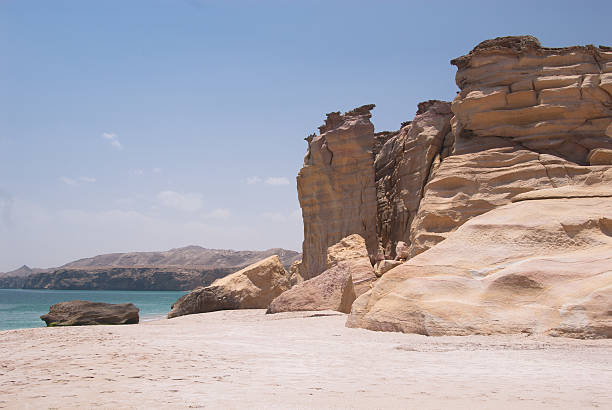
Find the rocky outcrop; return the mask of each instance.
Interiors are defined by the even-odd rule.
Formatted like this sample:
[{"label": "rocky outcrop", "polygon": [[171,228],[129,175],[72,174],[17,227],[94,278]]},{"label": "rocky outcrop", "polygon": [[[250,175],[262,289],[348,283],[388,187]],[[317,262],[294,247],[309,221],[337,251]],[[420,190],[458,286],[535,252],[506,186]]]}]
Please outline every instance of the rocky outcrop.
[{"label": "rocky outcrop", "polygon": [[376,193],[374,177],[374,160],[373,156],[374,128],[370,120],[373,105],[367,105],[342,114],[338,112],[329,113],[324,125],[319,128],[321,134],[307,137],[308,147],[303,166],[297,177],[298,194],[304,221],[304,241],[303,245],[302,274],[304,279],[309,279],[326,270],[327,257],[326,252],[328,247],[350,234],[359,234],[364,238],[369,252],[374,254],[377,249],[376,226]]},{"label": "rocky outcrop", "polygon": [[286,269],[301,257],[298,252],[278,248],[261,251],[239,251],[216,249],[208,249],[197,246],[188,246],[161,252],[138,252],[106,254],[74,261],[55,269],[30,269],[26,265],[12,272],[0,273],[0,287],[38,289],[95,290],[190,290],[200,286],[208,286],[214,281],[269,256],[277,255]]},{"label": "rocky outcrop", "polygon": [[294,251],[276,248],[260,251],[239,251],[223,249],[209,249],[194,245],[157,252],[136,252],[104,254],[89,258],[80,259],[66,264],[60,268],[96,268],[145,266],[154,267],[168,267],[172,266],[210,268],[234,268],[247,266],[270,256],[277,255],[287,269],[295,261],[300,260],[300,254]]},{"label": "rocky outcrop", "polygon": [[397,243],[408,239],[412,222],[417,212],[427,182],[432,172],[449,153],[452,142],[450,120],[452,116],[450,103],[433,100],[419,104],[417,114],[413,121],[406,123],[397,134],[388,139],[381,147],[375,158],[375,171],[377,202],[377,233],[379,242],[385,256],[389,258],[395,258],[395,248]]},{"label": "rocky outcrop", "polygon": [[535,152],[549,154],[583,165],[587,164],[587,157],[591,149],[600,148],[612,149],[612,140],[605,134],[612,121],[612,48],[591,46],[559,48],[543,48],[535,37],[528,36],[499,38],[482,42],[467,55],[455,59],[451,63],[457,66],[456,82],[461,90],[452,105],[454,134],[460,146],[463,139],[476,139],[484,137],[500,137]]},{"label": "rocky outcrop", "polygon": [[135,324],[139,323],[139,309],[131,303],[123,304],[113,304],[76,300],[56,304],[51,306],[48,314],[43,315],[40,317],[49,327],[55,326],[107,325]]},{"label": "rocky outcrop", "polygon": [[274,255],[249,266],[239,271],[215,281],[210,286],[197,288],[179,299],[172,306],[168,318],[191,314],[208,312],[220,310],[247,309],[262,309],[267,308],[273,299],[290,288],[289,277],[278,256]]},{"label": "rocky outcrop", "polygon": [[168,290],[190,290],[203,285],[207,286],[217,279],[228,275],[236,271],[235,267],[217,268],[161,267],[102,267],[100,268],[62,268],[53,270],[49,272],[32,274],[22,279],[20,287],[27,289],[92,290],[153,290],[157,291]]},{"label": "rocky outcrop", "polygon": [[343,261],[350,271],[355,290],[356,295],[359,296],[369,290],[376,278],[368,253],[364,238],[357,234],[353,234],[341,239],[339,242],[331,246],[327,250],[327,260],[326,269],[332,268]]},{"label": "rocky outcrop", "polygon": [[441,243],[388,272],[378,281],[373,289],[355,301],[347,325],[375,330],[411,332],[427,335],[455,335],[513,333],[546,334],[585,338],[612,337],[612,212],[612,189],[605,185],[595,188],[597,196],[589,197],[590,188],[582,188],[569,196],[566,189],[557,194],[552,190],[535,192],[533,196],[524,193],[519,201],[498,208],[469,220]]},{"label": "rocky outcrop", "polygon": [[268,308],[267,313],[275,313],[295,311],[308,311],[333,310],[345,313],[350,313],[352,304],[356,298],[350,264],[346,262],[341,262],[316,277],[300,283],[290,289],[274,299]]},{"label": "rocky outcrop", "polygon": [[329,310],[335,310],[346,313],[350,312],[350,308],[355,298],[370,290],[373,283],[377,279],[369,257],[364,238],[357,234],[353,234],[343,238],[337,243],[329,247],[326,253],[327,257],[326,270],[313,278],[298,283],[288,291],[283,293],[273,301],[268,309],[268,313],[274,313],[290,311]]},{"label": "rocky outcrop", "polygon": [[539,153],[516,146],[492,148],[477,152],[449,156],[440,165],[427,185],[416,216],[411,227],[409,242],[410,246],[409,257],[414,256],[432,247],[443,240],[452,232],[471,218],[511,202],[512,198],[525,192],[558,187],[588,185],[612,180],[607,167],[585,167],[551,155]]}]

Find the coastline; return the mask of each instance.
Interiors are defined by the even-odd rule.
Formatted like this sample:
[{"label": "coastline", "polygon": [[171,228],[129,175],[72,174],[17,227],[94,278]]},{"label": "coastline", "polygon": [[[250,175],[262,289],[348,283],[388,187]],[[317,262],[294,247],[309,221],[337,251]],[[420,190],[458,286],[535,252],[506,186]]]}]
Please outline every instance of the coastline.
[{"label": "coastline", "polygon": [[412,334],[376,332],[344,327],[346,315],[335,312],[302,312],[265,315],[263,310],[224,311],[142,322],[136,325],[22,329],[0,331],[0,351],[5,359],[0,368],[0,408],[59,408],[99,407],[124,408],[169,407],[210,407],[241,408],[245,406],[273,408],[362,408],[382,407],[461,408],[576,408],[604,406],[612,400],[612,340],[580,340],[548,337],[498,336],[429,337]]}]

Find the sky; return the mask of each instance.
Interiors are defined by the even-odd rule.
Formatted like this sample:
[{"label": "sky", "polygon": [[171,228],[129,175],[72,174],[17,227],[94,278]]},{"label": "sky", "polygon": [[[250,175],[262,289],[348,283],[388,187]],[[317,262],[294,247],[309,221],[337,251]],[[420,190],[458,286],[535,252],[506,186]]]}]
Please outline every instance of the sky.
[{"label": "sky", "polygon": [[303,138],[316,131],[328,111],[346,111],[363,104],[376,103],[372,121],[377,131],[398,129],[401,122],[412,119],[418,102],[430,99],[452,100],[456,94],[455,69],[448,61],[470,51],[478,42],[498,36],[532,34],[548,47],[591,44],[612,45],[612,1],[518,1],[506,2],[482,1],[228,1],[184,0],[60,1],[0,0],[0,271],[8,271],[25,264],[34,267],[54,267],[75,259],[111,252],[164,250],[194,244],[210,248],[261,250],[274,247],[301,250],[303,230],[295,179],[307,147]]}]

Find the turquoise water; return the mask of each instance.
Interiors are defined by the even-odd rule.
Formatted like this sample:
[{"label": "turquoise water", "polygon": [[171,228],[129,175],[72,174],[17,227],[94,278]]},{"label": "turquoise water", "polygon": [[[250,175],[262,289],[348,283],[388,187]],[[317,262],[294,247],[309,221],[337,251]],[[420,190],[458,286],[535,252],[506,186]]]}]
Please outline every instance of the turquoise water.
[{"label": "turquoise water", "polygon": [[188,292],[182,291],[92,291],[70,290],[40,290],[18,289],[0,289],[0,330],[41,327],[46,325],[39,317],[48,312],[50,306],[56,303],[73,300],[86,300],[95,302],[118,303],[132,303],[140,309],[140,322],[165,316],[170,310],[171,305],[180,297]]}]

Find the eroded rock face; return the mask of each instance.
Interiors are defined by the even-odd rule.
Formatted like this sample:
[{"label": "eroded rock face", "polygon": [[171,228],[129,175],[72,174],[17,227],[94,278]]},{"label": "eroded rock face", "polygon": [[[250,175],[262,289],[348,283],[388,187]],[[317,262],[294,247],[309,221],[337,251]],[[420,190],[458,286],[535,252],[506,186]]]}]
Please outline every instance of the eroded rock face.
[{"label": "eroded rock face", "polygon": [[612,149],[612,140],[606,136],[606,130],[612,122],[612,48],[591,46],[559,48],[544,48],[534,36],[499,38],[482,42],[467,55],[450,62],[458,67],[456,82],[461,90],[451,106],[455,115],[453,127],[459,153],[462,141],[482,137],[500,137],[534,151],[558,156],[579,164],[587,164],[587,157],[591,149],[600,148]]},{"label": "eroded rock face", "polygon": [[452,116],[450,103],[433,100],[419,104],[417,114],[413,121],[405,124],[397,134],[387,140],[376,155],[375,168],[377,203],[377,227],[378,239],[385,256],[389,258],[395,258],[397,242],[408,240],[412,222],[416,214],[427,183],[432,172],[449,153],[452,142],[450,120]]},{"label": "eroded rock face", "polygon": [[273,300],[266,313],[276,313],[294,311],[306,311],[333,310],[345,313],[349,313],[356,296],[351,273],[351,267],[349,263],[345,262],[341,262],[312,279],[299,283]]},{"label": "eroded rock face", "polygon": [[[585,167],[551,155],[539,153],[516,146],[508,146],[500,148],[492,148],[477,152],[450,156],[443,161],[427,185],[416,216],[411,226],[409,256],[412,257],[436,245],[469,219],[511,202],[512,198],[525,192],[565,186],[590,185],[612,180],[609,167]],[[500,145],[505,145],[504,140],[498,140]]]},{"label": "eroded rock face", "polygon": [[453,335],[515,333],[544,334],[584,338],[612,338],[612,191],[607,184],[581,188],[568,195],[568,189],[537,191],[520,195],[520,201],[503,206],[469,220],[441,243],[388,272],[377,282],[372,290],[355,300],[347,325],[375,330],[408,332],[429,335]]},{"label": "eroded rock face", "polygon": [[218,279],[209,286],[197,288],[179,299],[172,306],[168,318],[191,314],[208,312],[220,310],[245,309],[266,309],[274,298],[290,288],[289,277],[278,256],[275,255],[262,260],[228,276]]},{"label": "eroded rock face", "polygon": [[139,309],[131,303],[123,304],[113,304],[76,300],[74,301],[62,302],[51,306],[48,313],[39,317],[49,326],[70,326],[93,325],[108,325],[135,324],[139,323]]},{"label": "eroded rock face", "polygon": [[308,150],[304,160],[304,164],[297,177],[298,193],[304,221],[304,237],[302,267],[301,272],[304,279],[309,279],[326,270],[327,257],[326,252],[328,247],[350,234],[360,234],[365,240],[369,252],[373,253],[377,249],[376,226],[376,192],[375,188],[373,158],[374,128],[370,120],[370,111],[375,105],[366,105],[344,114],[336,112],[328,114],[324,125],[319,127],[320,135],[312,135],[307,138]]},{"label": "eroded rock face", "polygon": [[356,295],[359,296],[369,290],[376,279],[375,273],[369,257],[364,238],[357,234],[353,234],[341,239],[339,242],[329,247],[327,251],[327,261],[326,268],[329,269],[341,263],[345,263],[351,275]]}]

